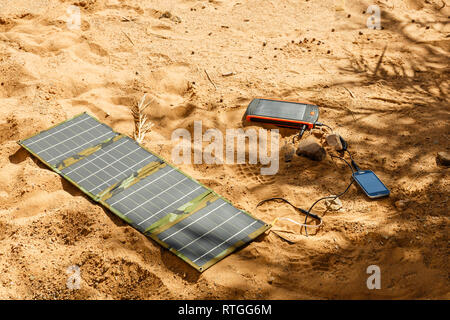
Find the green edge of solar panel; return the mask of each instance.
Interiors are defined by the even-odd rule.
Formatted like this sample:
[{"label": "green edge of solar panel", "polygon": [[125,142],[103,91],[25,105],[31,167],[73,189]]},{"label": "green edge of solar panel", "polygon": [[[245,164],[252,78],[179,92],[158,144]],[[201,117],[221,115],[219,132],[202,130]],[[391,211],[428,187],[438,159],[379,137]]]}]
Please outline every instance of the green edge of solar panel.
[{"label": "green edge of solar panel", "polygon": [[[197,209],[184,215],[177,216],[177,218],[169,217],[170,213],[166,216],[167,224],[165,224],[165,219],[161,219],[146,230],[140,230],[133,221],[121,212],[109,204],[104,200],[104,196],[107,190],[99,195],[95,195],[84,188],[62,172],[56,165],[52,165],[40,156],[31,148],[23,142],[37,136],[75,119],[85,114],[99,123],[111,129],[116,135],[107,139],[96,145],[90,146],[90,148],[94,148],[113,139],[120,139],[122,135],[116,132],[111,128],[104,124],[94,117],[84,112],[74,117],[55,125],[28,138],[18,141],[19,144],[50,168],[56,172],[82,191],[95,201],[100,203],[116,215],[140,231],[154,240],[161,245],[166,248],[200,272],[204,271],[245,244],[250,242],[257,237],[269,229],[271,226],[254,217],[246,211],[235,208],[239,212],[248,216],[257,221],[261,222],[262,226],[258,229],[247,235],[247,241],[240,241],[227,248],[215,256],[214,258],[200,266],[195,263],[182,253],[171,247],[165,242],[158,238],[158,234],[172,227],[178,223],[196,213]],[[208,191],[207,198],[211,200],[211,198],[220,199],[232,206],[230,201],[219,195],[209,188],[200,183],[190,176],[173,166],[162,157],[145,148],[136,142],[138,146],[178,172],[185,176]],[[182,209],[183,206],[178,209]]]}]

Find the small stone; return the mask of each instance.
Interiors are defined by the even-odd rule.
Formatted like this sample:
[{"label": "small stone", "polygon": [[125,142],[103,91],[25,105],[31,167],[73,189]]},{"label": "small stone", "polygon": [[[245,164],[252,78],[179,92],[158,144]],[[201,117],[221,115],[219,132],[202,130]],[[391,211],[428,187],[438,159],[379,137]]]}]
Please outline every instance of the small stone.
[{"label": "small stone", "polygon": [[282,150],[281,150],[284,155],[284,161],[287,162],[291,162],[293,158],[295,152],[295,148],[294,148],[293,144],[289,143],[286,143],[282,148]]},{"label": "small stone", "polygon": [[321,130],[316,130],[312,131],[313,136],[319,139],[321,139],[324,135],[325,133]]},{"label": "small stone", "polygon": [[172,16],[171,12],[167,11],[166,11],[159,17],[162,18],[168,18],[168,19],[172,18]]},{"label": "small stone", "polygon": [[325,200],[325,204],[328,210],[335,211],[341,210],[340,209],[344,206],[339,198],[334,198],[336,199],[329,199]]},{"label": "small stone", "polygon": [[399,200],[394,203],[396,204],[394,204],[397,209],[402,210],[406,208],[408,203],[409,203],[410,200],[406,199],[404,200]]},{"label": "small stone", "polygon": [[442,166],[448,167],[450,164],[450,154],[447,152],[439,152],[436,157],[436,161],[437,165]]},{"label": "small stone", "polygon": [[343,146],[339,135],[337,134],[330,134],[326,136],[326,141],[329,146],[334,147],[336,151],[339,151],[343,150]]},{"label": "small stone", "polygon": [[310,135],[307,139],[300,141],[297,151],[296,150],[297,155],[306,157],[312,160],[317,161],[322,161],[326,156],[326,152],[324,148],[320,145],[317,139],[311,136]]},{"label": "small stone", "polygon": [[268,283],[271,284],[272,284],[275,279],[272,275],[268,280]]}]

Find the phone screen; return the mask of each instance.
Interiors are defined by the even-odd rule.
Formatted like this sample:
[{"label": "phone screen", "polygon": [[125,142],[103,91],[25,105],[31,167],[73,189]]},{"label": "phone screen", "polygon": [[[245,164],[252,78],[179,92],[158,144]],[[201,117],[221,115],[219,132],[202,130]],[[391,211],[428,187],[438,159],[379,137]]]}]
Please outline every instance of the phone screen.
[{"label": "phone screen", "polygon": [[361,187],[365,190],[368,195],[381,194],[387,194],[390,192],[389,191],[385,186],[379,179],[372,171],[363,171],[365,172],[360,172],[356,173],[353,175],[355,179]]}]

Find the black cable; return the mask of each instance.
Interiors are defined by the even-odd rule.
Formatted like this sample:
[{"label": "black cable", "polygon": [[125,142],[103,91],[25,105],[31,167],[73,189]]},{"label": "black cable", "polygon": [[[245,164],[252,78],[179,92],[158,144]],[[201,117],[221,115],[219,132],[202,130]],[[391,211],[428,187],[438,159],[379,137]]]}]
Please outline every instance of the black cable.
[{"label": "black cable", "polygon": [[[304,223],[306,224],[308,216],[309,215],[313,215],[309,212],[314,208],[315,205],[321,201],[328,199],[333,199],[333,200],[342,196],[346,193],[354,182],[353,178],[350,183],[344,191],[338,195],[334,196],[329,196],[321,198],[315,201],[312,205],[307,212],[309,213],[306,216],[305,221]],[[305,230],[306,236],[308,236],[307,232],[307,228],[305,226]]]},{"label": "black cable", "polygon": [[[275,197],[266,199],[259,202],[256,207],[258,207],[264,203],[270,201],[279,200],[284,202],[288,204],[298,211],[304,214],[305,214],[305,223],[304,221],[306,237],[307,236],[308,236],[306,224],[309,217],[311,217],[315,219],[320,222],[322,222],[322,218],[315,214],[311,213],[311,211],[316,204],[321,201],[327,199],[335,199],[344,195],[349,189],[352,184],[353,184],[354,180],[352,179],[351,183],[348,185],[344,192],[336,196],[329,196],[321,198],[313,203],[309,210],[305,210],[294,205],[292,203],[285,199],[280,197]],[[331,155],[332,158],[337,158],[344,161],[349,167],[352,171],[353,172],[354,172],[352,167],[344,158],[337,156]]]},{"label": "black cable", "polygon": [[325,124],[320,122],[316,122],[314,125],[319,127],[324,126],[331,130],[333,132],[335,131],[329,126]]},{"label": "black cable", "polygon": [[353,166],[356,171],[360,171],[360,168],[359,167],[353,159],[351,154],[348,150],[344,150],[349,154],[351,161],[352,166]]},{"label": "black cable", "polygon": [[[298,140],[301,140],[302,136],[303,138],[304,133],[307,128],[307,125],[303,124],[301,128],[297,137],[298,137]],[[295,144],[295,135],[292,140],[292,143]]]},{"label": "black cable", "polygon": [[[360,171],[360,169],[359,167],[353,159],[351,154],[349,150],[348,149],[348,143],[339,135],[338,134],[340,141],[341,139],[342,148],[343,146],[342,151],[343,151],[348,153],[350,157],[352,166],[356,171]],[[320,122],[316,122],[315,125],[319,127],[324,126],[328,128],[333,132],[335,131],[329,126],[325,124]],[[352,171],[353,172],[354,172],[353,168]]]},{"label": "black cable", "polygon": [[[352,178],[352,180],[345,190],[345,191],[338,195],[334,196],[329,196],[321,198],[314,202],[313,204],[307,212],[304,224],[306,224],[308,217],[308,216],[312,214],[310,213],[314,206],[318,203],[323,200],[329,199],[333,199],[333,200],[342,196],[347,192],[352,184],[353,184],[354,180]],[[354,171],[352,167],[344,158],[337,156],[331,155],[332,158],[337,158],[345,162],[349,167],[352,171],[353,174],[354,172]],[[305,226],[305,232],[306,236],[308,236],[307,229]]]},{"label": "black cable", "polygon": [[330,154],[331,157],[333,158],[337,158],[345,162],[350,169],[351,169],[351,170],[353,174],[355,172],[352,166],[348,161],[341,157],[333,155]]},{"label": "black cable", "polygon": [[299,211],[304,214],[307,214],[313,218],[321,222],[321,218],[315,214],[309,213],[305,210],[294,205],[292,203],[285,199],[280,197],[275,197],[273,198],[265,199],[258,203],[256,207],[258,207],[264,203],[269,201],[280,200],[288,204],[298,211]]}]

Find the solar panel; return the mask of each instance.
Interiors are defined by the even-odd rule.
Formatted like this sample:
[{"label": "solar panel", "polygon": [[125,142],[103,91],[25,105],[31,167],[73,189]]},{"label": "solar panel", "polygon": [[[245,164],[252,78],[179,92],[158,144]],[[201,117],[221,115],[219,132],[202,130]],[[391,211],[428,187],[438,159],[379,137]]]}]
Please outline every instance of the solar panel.
[{"label": "solar panel", "polygon": [[161,158],[142,147],[134,140],[118,133],[89,115],[85,113],[18,143],[92,198],[100,203],[127,222],[168,249],[200,271],[205,270],[241,246],[249,242],[267,230],[270,226],[234,206],[212,191],[169,164]]},{"label": "solar panel", "polygon": [[159,240],[166,243],[172,248],[187,258],[200,268],[205,268],[206,264],[225,253],[236,244],[250,242],[252,234],[265,226],[264,222],[257,220],[232,206],[232,205],[222,199],[218,199],[212,203],[157,235]]},{"label": "solar panel", "polygon": [[42,160],[52,165],[56,165],[61,160],[68,158],[72,155],[89,148],[117,135],[111,128],[104,124],[99,122],[87,114],[83,114],[61,124],[23,141],[21,141],[21,145],[30,149]]},{"label": "solar panel", "polygon": [[106,200],[109,205],[121,212],[135,223],[138,229],[143,232],[148,228],[167,214],[172,212],[191,200],[209,191],[172,167],[165,166],[153,174],[141,180],[129,188],[118,194]]},{"label": "solar panel", "polygon": [[64,168],[61,172],[93,195],[97,195],[113,184],[125,178],[138,169],[150,162],[159,161],[158,158],[139,146],[136,142],[128,137],[122,137],[122,138],[112,142],[105,147],[101,148],[96,152],[88,156],[68,167]]}]

